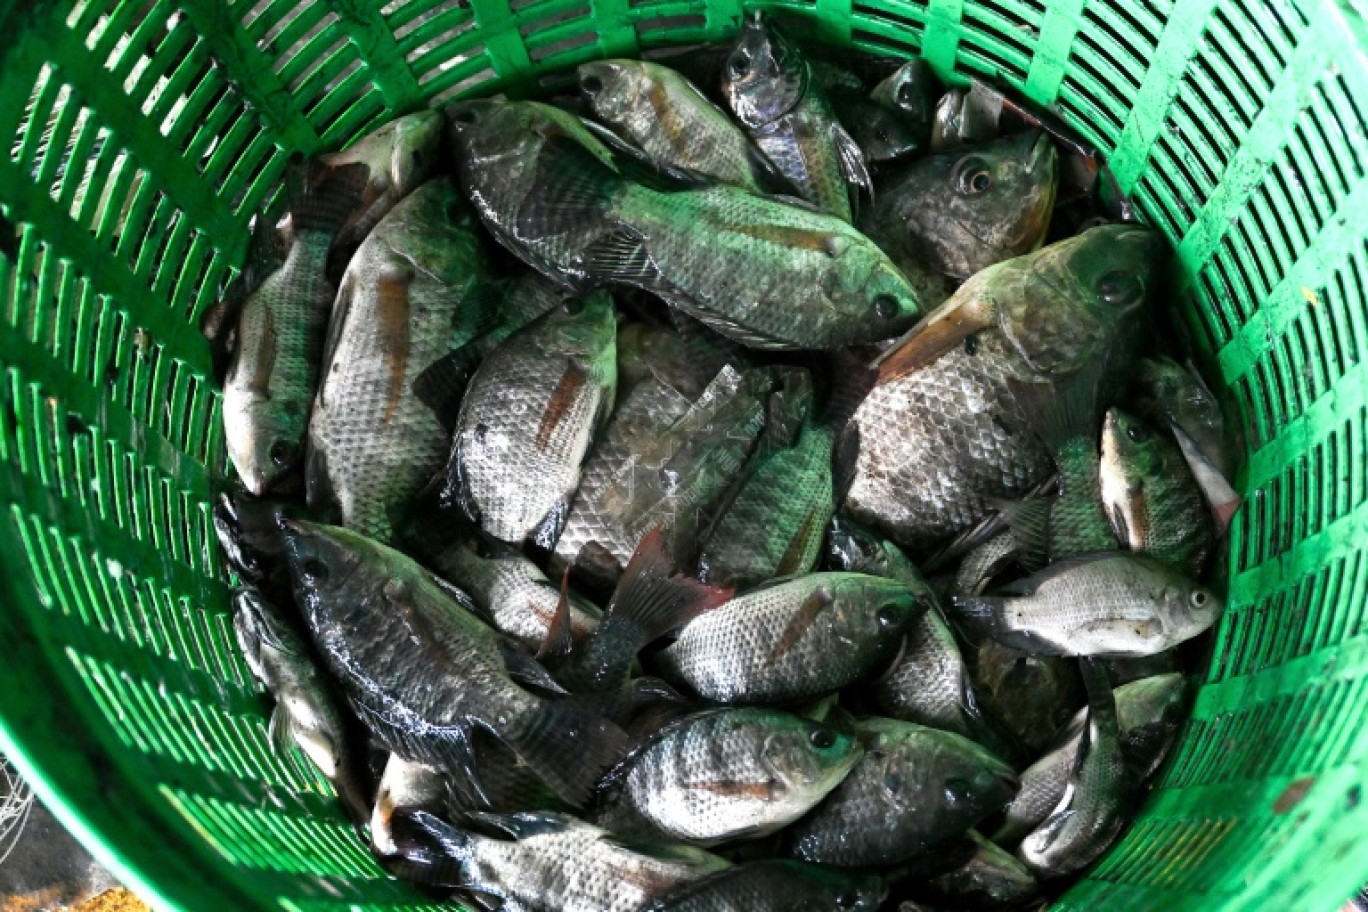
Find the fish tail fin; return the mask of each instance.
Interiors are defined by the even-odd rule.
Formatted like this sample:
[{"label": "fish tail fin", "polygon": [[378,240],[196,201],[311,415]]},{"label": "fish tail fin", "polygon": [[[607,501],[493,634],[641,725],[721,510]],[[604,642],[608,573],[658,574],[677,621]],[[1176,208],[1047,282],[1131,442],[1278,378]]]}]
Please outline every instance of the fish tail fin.
[{"label": "fish tail fin", "polygon": [[544,700],[497,734],[558,796],[573,806],[582,808],[603,773],[619,761],[629,748],[630,738],[621,728],[585,703],[573,700]]},{"label": "fish tail fin", "polygon": [[673,573],[673,562],[666,550],[664,529],[658,525],[642,539],[626,567],[610,602],[603,624],[612,624],[614,633],[633,643],[636,650],[684,625],[697,616],[722,604],[731,598],[733,589],[714,587],[686,575]]},{"label": "fish tail fin", "polygon": [[1119,737],[1117,711],[1114,693],[1105,661],[1087,656],[1080,658],[1080,668],[1087,695],[1090,718],[1094,726],[1112,731],[1114,737]]},{"label": "fish tail fin", "polygon": [[406,878],[434,886],[457,887],[464,882],[464,869],[473,854],[473,837],[426,810],[410,808],[399,808],[394,811],[391,826],[392,837],[397,853],[397,868]]},{"label": "fish tail fin", "polygon": [[360,163],[331,166],[315,158],[305,161],[292,163],[286,178],[291,229],[296,236],[301,232],[321,232],[330,236],[335,235],[363,203],[370,177],[369,167]]}]

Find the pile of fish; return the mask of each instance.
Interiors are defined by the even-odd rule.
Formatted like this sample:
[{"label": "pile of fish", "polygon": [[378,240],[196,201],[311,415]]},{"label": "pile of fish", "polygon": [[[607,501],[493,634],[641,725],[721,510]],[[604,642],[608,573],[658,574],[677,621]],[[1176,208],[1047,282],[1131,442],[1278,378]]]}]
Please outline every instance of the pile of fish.
[{"label": "pile of fish", "polygon": [[270,735],[317,766],[386,870],[491,909],[690,912],[1021,907],[1053,896],[1118,838],[1184,721],[1190,680],[1223,600],[1203,578],[1236,502],[1221,407],[1195,374],[1161,347],[1164,246],[1108,188],[1100,159],[1046,116],[981,84],[945,91],[925,64],[796,47],[771,20],[754,17],[731,47],[579,66],[577,98],[463,101],[400,118],[338,153],[292,164],[281,217],[258,216],[249,261],[204,324],[221,367],[229,474],[214,519],[235,584],[235,628],[248,665],[276,702]]}]

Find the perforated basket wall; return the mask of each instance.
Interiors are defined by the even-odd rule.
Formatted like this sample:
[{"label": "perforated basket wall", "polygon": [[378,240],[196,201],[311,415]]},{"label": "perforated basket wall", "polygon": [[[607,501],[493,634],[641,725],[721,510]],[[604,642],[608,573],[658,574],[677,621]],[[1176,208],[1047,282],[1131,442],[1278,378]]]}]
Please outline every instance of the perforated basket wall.
[{"label": "perforated basket wall", "polygon": [[[288,153],[336,147],[392,115],[463,94],[536,91],[543,75],[587,59],[727,36],[743,15],[740,0],[392,0],[148,0],[0,3],[0,134],[14,138],[0,154],[0,587],[0,715],[4,746],[66,822],[130,884],[163,909],[436,909],[382,875],[339,818],[324,781],[271,752],[263,702],[233,648],[225,588],[206,503],[210,476],[224,461],[219,405],[196,318],[244,254],[248,217],[274,193]],[[815,18],[823,40],[929,59],[943,75],[988,74],[1052,105],[1109,154],[1120,181],[1177,249],[1182,293],[1173,303],[1194,343],[1244,419],[1248,457],[1238,483],[1249,499],[1231,536],[1231,595],[1211,668],[1180,746],[1129,835],[1059,906],[1080,909],[1290,909],[1326,912],[1368,876],[1365,764],[1368,760],[1368,639],[1363,628],[1368,589],[1368,314],[1366,308],[1368,32],[1360,15],[1334,2],[1174,0],[819,0],[785,5]]]}]

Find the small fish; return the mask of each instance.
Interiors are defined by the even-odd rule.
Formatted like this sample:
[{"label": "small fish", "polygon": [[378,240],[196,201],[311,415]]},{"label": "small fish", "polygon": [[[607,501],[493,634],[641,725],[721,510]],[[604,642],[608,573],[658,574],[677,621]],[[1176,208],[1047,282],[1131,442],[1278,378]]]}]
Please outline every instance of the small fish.
[{"label": "small fish", "polygon": [[476,358],[462,349],[496,319],[490,266],[481,248],[475,218],[454,187],[444,180],[426,183],[396,205],[355,253],[340,286],[323,355],[324,370],[310,422],[306,475],[311,508],[337,507],[343,525],[387,543],[417,494],[445,461],[461,398]]},{"label": "small fish", "polygon": [[876,912],[887,891],[880,877],[869,874],[855,874],[789,859],[766,859],[738,865],[680,888],[647,907],[643,912],[821,912],[826,909],[844,912]]},{"label": "small fish", "polygon": [[867,748],[863,759],[817,809],[789,830],[790,853],[806,861],[858,868],[900,864],[960,836],[983,819],[1002,808],[1015,793],[1018,781],[1010,768],[974,742],[957,735],[903,722],[873,718],[857,724],[856,730]]},{"label": "small fish", "polygon": [[1199,574],[1215,542],[1215,526],[1200,489],[1179,447],[1125,411],[1115,407],[1107,412],[1103,428],[1100,491],[1117,538],[1133,551],[1143,552],[1186,573]]},{"label": "small fish", "polygon": [[671,723],[644,743],[605,778],[592,822],[622,835],[683,842],[707,847],[727,841],[767,836],[803,816],[835,788],[864,753],[853,737],[782,711],[760,708],[730,708],[704,711]]},{"label": "small fish", "polygon": [[1084,659],[1083,672],[1089,696],[1089,711],[1078,762],[1070,777],[1063,798],[1048,818],[1022,842],[1017,855],[1035,875],[1043,879],[1058,878],[1081,870],[1097,858],[1110,846],[1124,826],[1133,791],[1122,751],[1115,699],[1102,664]]},{"label": "small fish", "polygon": [[596,116],[638,147],[657,165],[684,169],[756,192],[762,192],[762,183],[774,169],[740,128],[682,75],[662,64],[642,60],[616,59],[584,63],[577,68],[580,90]]},{"label": "small fish", "polygon": [[397,118],[353,143],[342,151],[321,156],[320,161],[327,169],[359,165],[366,169],[367,176],[360,203],[344,222],[333,240],[328,262],[327,275],[330,282],[339,283],[353,255],[377,224],[403,199],[432,176],[440,163],[439,149],[443,130],[443,119],[437,111],[422,111]]},{"label": "small fish", "polygon": [[1056,149],[1046,134],[1031,132],[998,140],[986,145],[920,159],[893,172],[880,181],[878,198],[862,214],[858,225],[890,255],[896,265],[907,271],[930,269],[951,278],[966,279],[991,265],[1036,251],[1044,239],[1053,206],[1058,173]]},{"label": "small fish", "polygon": [[336,289],[324,276],[328,253],[334,237],[355,208],[367,172],[357,165],[323,171],[292,172],[285,258],[244,301],[233,335],[235,342],[223,389],[223,423],[228,454],[245,488],[258,497],[298,467],[302,459],[311,408],[319,381],[321,358]]},{"label": "small fish", "polygon": [[800,196],[847,223],[852,219],[851,193],[873,188],[860,147],[839,123],[830,103],[813,81],[810,64],[801,51],[758,13],[747,19],[725,65],[722,88],[733,114],[777,169],[798,191]]},{"label": "small fish", "polygon": [[399,851],[393,839],[391,825],[395,812],[400,809],[419,809],[434,813],[445,813],[449,802],[446,776],[438,769],[424,764],[407,761],[392,753],[387,760],[378,787],[369,826],[372,849],[382,857],[395,856]]},{"label": "small fish", "polygon": [[1221,404],[1190,363],[1185,368],[1166,356],[1140,359],[1137,384],[1143,393],[1142,416],[1181,431],[1193,444],[1198,452],[1224,477],[1232,479],[1235,463],[1233,443],[1227,431]]},{"label": "small fish", "polygon": [[595,712],[528,691],[519,681],[547,693],[557,689],[548,672],[480,621],[464,594],[440,582],[410,558],[390,548],[343,529],[299,521],[283,523],[291,573],[309,630],[327,665],[365,725],[378,740],[403,759],[435,766],[454,777],[475,782],[476,773],[470,740],[473,729],[483,729],[507,744],[570,804],[582,803],[599,774],[625,754],[626,734]]},{"label": "small fish", "polygon": [[603,427],[614,403],[616,378],[616,331],[614,302],[605,292],[594,292],[558,308],[507,340],[483,362],[470,383],[457,420],[443,498],[458,505],[485,533],[516,545],[531,537],[543,548],[552,547],[560,533],[594,434]]},{"label": "small fish", "polygon": [[1020,907],[1038,896],[1039,886],[1035,877],[1019,860],[985,838],[973,829],[965,837],[971,849],[968,859],[951,870],[927,879],[916,888],[919,896],[946,907],[958,910],[985,910]]},{"label": "small fish", "polygon": [[879,711],[892,718],[929,726],[969,737],[1002,752],[1000,736],[983,714],[961,652],[943,615],[942,600],[907,557],[891,543],[845,519],[835,519],[829,529],[826,564],[830,569],[872,574],[903,583],[927,606],[909,629],[905,652],[888,673],[869,685],[869,693]]},{"label": "small fish", "polygon": [[769,703],[790,702],[831,693],[883,670],[895,658],[910,627],[924,608],[916,593],[898,582],[856,573],[816,573],[774,580],[741,594],[687,624],[674,643],[656,657],[665,678],[681,682],[704,699],[717,702]]},{"label": "small fish", "polygon": [[637,912],[688,884],[730,868],[730,863],[701,849],[624,839],[567,815],[545,812],[504,815],[483,813],[465,815],[460,829],[425,811],[404,812],[396,822],[396,835],[410,875],[432,885],[464,888],[503,899],[505,908],[567,912]]},{"label": "small fish", "polygon": [[1206,631],[1220,615],[1224,603],[1214,592],[1151,558],[1122,552],[1106,552],[1058,562],[1029,578],[1001,589],[1002,596],[955,597],[953,615],[967,627],[985,632],[1004,645],[1052,655],[1116,657],[1153,655]]},{"label": "small fish", "polygon": [[309,649],[275,605],[260,596],[255,589],[243,587],[233,593],[233,624],[240,650],[254,676],[277,701],[269,722],[269,737],[282,753],[297,748],[333,786],[346,812],[358,827],[369,817],[369,805],[362,769],[348,744],[347,723],[338,702]]},{"label": "small fish", "polygon": [[837,450],[852,481],[842,510],[917,554],[977,524],[991,513],[990,499],[1019,497],[1049,477],[1050,461],[1044,445],[1026,430],[1030,424],[1010,391],[1013,383],[1065,382],[1088,364],[1108,355],[1112,369],[1123,372],[1136,345],[1143,304],[1157,286],[1163,246],[1156,232],[1132,225],[1107,225],[980,272],[879,359],[879,380],[855,411]]}]

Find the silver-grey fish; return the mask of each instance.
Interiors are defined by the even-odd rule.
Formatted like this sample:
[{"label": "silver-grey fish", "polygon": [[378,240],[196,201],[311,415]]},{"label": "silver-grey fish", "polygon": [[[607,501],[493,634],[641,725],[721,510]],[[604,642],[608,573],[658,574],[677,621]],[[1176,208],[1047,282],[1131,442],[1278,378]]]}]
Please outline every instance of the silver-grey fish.
[{"label": "silver-grey fish", "polygon": [[838,785],[864,752],[852,736],[785,712],[762,708],[729,708],[700,712],[670,724],[648,740],[605,778],[592,822],[622,835],[710,846],[727,841],[768,835],[802,817]]},{"label": "silver-grey fish", "polygon": [[509,338],[483,362],[471,381],[457,420],[449,464],[446,493],[488,534],[516,545],[533,536],[548,549],[555,542],[580,479],[581,466],[596,432],[602,428],[613,405],[616,380],[616,332],[614,303],[607,293],[596,292],[566,304]]},{"label": "silver-grey fish", "polygon": [[466,888],[504,900],[504,908],[541,912],[637,912],[683,886],[729,868],[730,863],[699,848],[636,841],[629,843],[602,829],[566,815],[544,812],[507,815],[489,814],[466,815],[461,829],[421,810],[404,816],[401,852],[415,875],[429,883]]},{"label": "silver-grey fish", "polygon": [[1045,448],[1028,429],[1028,419],[1011,393],[1012,384],[1065,381],[1094,360],[1110,355],[1117,371],[1127,365],[1143,303],[1157,285],[1162,245],[1156,232],[1132,225],[1106,225],[976,274],[948,301],[919,324],[879,362],[879,380],[853,414],[837,452],[856,454],[847,470],[853,479],[843,508],[847,514],[917,553],[974,526],[991,512],[991,499],[1020,497],[1049,476],[1050,462]]},{"label": "silver-grey fish", "polygon": [[769,703],[790,702],[835,691],[884,670],[901,648],[905,634],[924,607],[914,592],[901,583],[861,573],[817,573],[777,579],[744,593],[693,620],[681,630],[675,642],[656,657],[664,677],[682,683],[704,699],[719,702]]},{"label": "silver-grey fish", "polygon": [[1143,552],[1186,573],[1199,574],[1215,542],[1215,526],[1200,489],[1179,447],[1125,411],[1115,407],[1106,413],[1101,442],[1101,496],[1117,538],[1133,551]]},{"label": "silver-grey fish", "polygon": [[324,371],[310,422],[306,477],[312,508],[337,507],[343,525],[385,542],[393,541],[395,527],[417,494],[444,463],[461,400],[474,358],[461,349],[496,319],[492,275],[476,231],[476,220],[454,187],[444,180],[425,184],[397,204],[356,251],[339,288],[323,358]]},{"label": "silver-grey fish", "polygon": [[282,752],[297,748],[333,786],[347,813],[358,826],[368,816],[368,803],[360,765],[347,742],[346,722],[338,702],[309,649],[278,609],[253,589],[244,587],[233,594],[234,628],[241,652],[253,674],[277,701],[269,723],[270,738]]},{"label": "silver-grey fish", "polygon": [[1000,596],[955,597],[953,611],[957,619],[992,636],[1001,644],[1030,651],[1057,655],[1122,657],[1150,655],[1170,648],[1207,630],[1220,615],[1224,603],[1214,592],[1149,557],[1122,552],[1109,552],[1059,562],[1027,579],[1003,588]]},{"label": "silver-grey fish", "polygon": [[872,188],[861,149],[840,124],[830,103],[815,84],[809,63],[800,50],[758,13],[747,19],[725,65],[722,88],[732,111],[754,141],[804,199],[848,223],[852,217],[851,193]]},{"label": "silver-grey fish", "polygon": [[761,193],[760,177],[772,168],[747,136],[731,119],[681,74],[661,64],[643,60],[613,59],[583,63],[577,69],[579,88],[596,116],[641,149],[651,161],[660,166],[680,168]]},{"label": "silver-grey fish", "polygon": [[882,879],[873,874],[855,874],[789,859],[766,859],[742,864],[680,888],[647,908],[644,912],[824,912],[829,909],[844,912],[876,912],[886,892]]},{"label": "silver-grey fish", "polygon": [[556,686],[546,671],[481,621],[460,592],[444,585],[406,555],[350,531],[301,521],[284,523],[291,575],[313,639],[362,722],[387,748],[404,759],[436,766],[451,776],[470,783],[477,777],[470,740],[474,728],[483,729],[504,742],[570,803],[582,802],[600,773],[624,754],[626,734],[595,712],[530,692],[518,680],[546,691]]},{"label": "silver-grey fish", "polygon": [[978,745],[961,736],[904,722],[874,718],[859,722],[856,729],[867,749],[861,762],[815,811],[789,830],[790,852],[808,861],[858,868],[899,864],[959,836],[1007,803],[1018,786],[1013,770]]},{"label": "silver-grey fish", "polygon": [[1137,382],[1144,395],[1141,414],[1182,431],[1211,465],[1226,478],[1233,477],[1235,459],[1233,443],[1227,431],[1221,404],[1190,363],[1186,368],[1167,356],[1140,359]]}]

